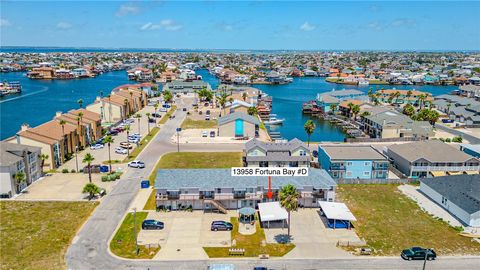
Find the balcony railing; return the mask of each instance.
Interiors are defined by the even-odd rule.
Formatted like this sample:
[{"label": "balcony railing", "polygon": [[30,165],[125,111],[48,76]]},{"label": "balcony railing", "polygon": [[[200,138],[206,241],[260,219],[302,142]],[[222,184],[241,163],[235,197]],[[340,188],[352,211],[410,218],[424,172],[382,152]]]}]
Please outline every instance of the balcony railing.
[{"label": "balcony railing", "polygon": [[479,170],[480,168],[480,166],[412,166],[412,171],[468,171]]},{"label": "balcony railing", "polygon": [[308,191],[302,191],[301,193],[301,197],[304,198],[313,198],[313,196],[312,192]]},{"label": "balcony railing", "polygon": [[179,200],[198,200],[200,199],[200,195],[198,194],[180,194],[179,196]]},{"label": "balcony railing", "polygon": [[234,198],[234,194],[232,193],[218,193],[214,195],[214,200],[233,200]]},{"label": "balcony railing", "polygon": [[245,199],[258,200],[264,199],[263,198],[263,192],[257,192],[255,193],[245,193]]}]

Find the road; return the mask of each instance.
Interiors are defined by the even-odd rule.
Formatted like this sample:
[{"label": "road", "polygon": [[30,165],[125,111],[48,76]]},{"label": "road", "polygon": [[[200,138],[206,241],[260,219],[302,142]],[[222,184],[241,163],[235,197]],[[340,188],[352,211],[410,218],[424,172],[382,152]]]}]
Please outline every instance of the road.
[{"label": "road", "polygon": [[[363,258],[345,259],[294,260],[280,259],[273,259],[266,261],[260,261],[255,259],[195,261],[176,261],[126,260],[116,257],[109,252],[109,243],[112,236],[128,209],[139,189],[141,179],[146,179],[161,156],[166,153],[176,151],[176,145],[169,143],[171,138],[186,116],[185,112],[178,110],[175,118],[168,121],[161,129],[157,135],[139,155],[139,159],[146,163],[146,169],[127,169],[122,177],[114,187],[112,191],[105,197],[89,219],[83,226],[68,249],[65,258],[68,269],[76,270],[91,269],[172,269],[179,270],[206,269],[209,264],[216,263],[234,263],[238,269],[251,269],[255,266],[263,265],[273,269],[421,269],[423,262],[410,262],[404,261],[399,258],[385,258],[367,259]],[[480,258],[440,258],[436,261],[428,263],[428,269],[474,269],[480,265]],[[238,151],[241,145],[229,144],[231,145],[208,144],[208,146],[195,144],[182,146],[180,151]]]}]

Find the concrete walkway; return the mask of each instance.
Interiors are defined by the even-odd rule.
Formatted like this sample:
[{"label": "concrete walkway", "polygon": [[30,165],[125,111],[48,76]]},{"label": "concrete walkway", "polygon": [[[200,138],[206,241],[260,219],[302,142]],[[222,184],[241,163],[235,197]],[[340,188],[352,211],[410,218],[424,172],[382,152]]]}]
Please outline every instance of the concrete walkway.
[{"label": "concrete walkway", "polygon": [[420,207],[424,211],[437,217],[441,218],[447,222],[452,226],[463,226],[459,221],[446,210],[431,200],[422,193],[420,192],[418,187],[410,185],[400,185],[398,188],[401,192],[416,202]]}]

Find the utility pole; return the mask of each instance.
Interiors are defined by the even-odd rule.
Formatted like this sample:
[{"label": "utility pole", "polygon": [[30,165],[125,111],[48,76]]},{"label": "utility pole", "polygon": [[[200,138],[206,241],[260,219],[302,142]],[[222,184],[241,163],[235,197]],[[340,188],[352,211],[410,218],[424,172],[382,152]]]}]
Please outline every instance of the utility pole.
[{"label": "utility pole", "polygon": [[78,163],[78,146],[77,144],[75,151],[76,166],[76,170],[77,174],[79,172]]},{"label": "utility pole", "polygon": [[138,256],[139,251],[138,248],[137,234],[136,229],[137,231],[136,227],[137,229],[136,220],[136,208],[133,208],[134,212],[134,233],[135,241],[136,255]]},{"label": "utility pole", "polygon": [[423,270],[425,270],[427,258],[428,254],[430,250],[431,249],[425,249],[425,254],[423,266]]},{"label": "utility pole", "polygon": [[177,152],[181,151],[180,150],[179,145],[179,133],[181,130],[181,128],[177,128],[176,130],[177,134]]}]

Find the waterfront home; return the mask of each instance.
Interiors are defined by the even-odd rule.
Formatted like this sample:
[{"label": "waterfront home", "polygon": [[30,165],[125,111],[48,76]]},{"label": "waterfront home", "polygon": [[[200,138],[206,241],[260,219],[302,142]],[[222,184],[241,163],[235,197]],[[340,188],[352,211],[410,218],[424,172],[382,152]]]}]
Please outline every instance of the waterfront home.
[{"label": "waterfront home", "polygon": [[477,158],[480,158],[480,144],[474,144],[476,145],[470,144],[461,144],[460,146],[460,150],[468,154]]},{"label": "waterfront home", "polygon": [[72,75],[76,78],[81,78],[90,77],[89,71],[85,68],[76,68],[71,70]]},{"label": "waterfront home", "polygon": [[[4,142],[0,142],[0,198],[9,198],[19,193],[29,185],[40,178],[42,174],[41,161],[40,157],[41,151],[40,147]],[[24,174],[24,181],[18,182],[15,178],[16,174],[20,172]]]},{"label": "waterfront home", "polygon": [[258,136],[259,127],[260,123],[257,117],[253,116],[240,112],[236,112],[220,117],[218,120],[218,136],[223,137],[245,137],[254,138]]},{"label": "waterfront home", "polygon": [[[78,133],[79,135],[80,145],[85,146],[89,145],[102,137],[101,115],[97,113],[81,108],[82,109],[72,110],[64,114],[57,112],[55,119],[63,120],[71,124],[77,125],[78,129],[79,129]],[[80,112],[83,115],[80,118]]]},{"label": "waterfront home", "polygon": [[459,88],[459,94],[467,97],[479,99],[480,97],[480,86],[476,85],[461,85]]},{"label": "waterfront home", "polygon": [[436,97],[434,103],[436,108],[440,111],[444,112],[450,119],[471,127],[480,126],[480,102],[475,100],[474,98],[467,97],[456,95],[441,95]]},{"label": "waterfront home", "polygon": [[[97,97],[93,103],[86,106],[87,110],[94,112],[100,115],[102,122],[111,123],[115,123],[122,120],[128,118],[128,100],[123,97],[113,94],[103,98]],[[127,100],[127,102],[124,101]]]},{"label": "waterfront home", "polygon": [[322,169],[324,169],[335,179],[384,179],[388,178],[389,161],[386,156],[385,156],[371,146],[365,145],[357,145],[353,146],[347,145],[320,145],[318,152],[318,159]]},{"label": "waterfront home", "polygon": [[225,108],[226,108],[228,113],[232,113],[239,112],[246,114],[248,114],[248,110],[249,108],[255,106],[251,104],[243,101],[235,99],[232,103],[228,102],[225,104]]},{"label": "waterfront home", "polygon": [[193,93],[202,89],[205,88],[211,91],[212,89],[209,83],[202,81],[198,80],[192,81],[181,81],[177,80],[166,84],[163,88],[163,91],[169,91],[173,93],[171,94],[182,94]]},{"label": "waterfront home", "polygon": [[356,90],[336,90],[324,93],[317,94],[317,104],[318,108],[325,113],[331,112],[331,105],[335,104],[337,107],[339,103],[344,100],[349,99],[361,100],[368,101],[368,97],[363,92]]},{"label": "waterfront home", "polygon": [[405,175],[409,177],[432,177],[457,174],[478,174],[480,167],[480,160],[445,143],[438,140],[430,140],[428,141],[422,141],[400,144],[394,144],[387,147],[386,154],[393,162],[394,166]]},{"label": "waterfront home", "polygon": [[[230,169],[160,169],[157,173],[155,182],[156,198],[156,204],[158,208],[171,210],[194,209],[198,210],[217,209],[223,212],[229,209],[238,209],[246,206],[256,208],[259,203],[267,201],[268,177],[254,176],[232,176]],[[282,186],[290,184],[294,185],[300,193],[299,205],[305,207],[317,207],[318,201],[335,201],[336,182],[323,170],[310,168],[308,176],[286,177],[271,177],[271,189],[274,201],[278,196],[278,192]]]},{"label": "waterfront home", "polygon": [[480,227],[480,177],[472,175],[457,175],[453,176],[446,176],[433,179],[424,179],[420,180],[420,191],[428,197],[434,202],[445,209],[467,226],[476,227]]},{"label": "waterfront home", "polygon": [[27,73],[27,77],[33,79],[54,79],[55,77],[55,70],[51,67],[42,66],[42,67],[33,68],[32,70]]},{"label": "waterfront home", "polygon": [[[434,101],[431,93],[414,90],[387,89],[377,90],[376,94],[378,101],[383,103],[406,104],[410,104],[418,106],[422,103]],[[426,97],[422,101],[420,98],[422,95]]]},{"label": "waterfront home", "polygon": [[58,120],[52,120],[33,128],[28,126],[28,124],[23,124],[20,131],[13,138],[7,139],[8,142],[33,146],[40,147],[42,154],[48,155],[48,159],[44,163],[44,167],[51,169],[57,168],[64,163],[67,158],[70,157],[75,150],[75,146],[79,145],[78,142],[78,130],[77,125],[71,124],[67,122],[62,128]]},{"label": "waterfront home", "polygon": [[413,121],[411,118],[396,111],[391,111],[387,110],[376,114],[365,115],[361,115],[361,121],[363,125],[363,130],[372,138],[403,138],[405,137],[422,138],[428,139],[434,135],[433,126],[427,121]]},{"label": "waterfront home", "polygon": [[243,158],[245,167],[309,167],[310,159],[310,151],[305,143],[295,138],[289,141],[283,142],[262,142],[255,138],[245,143],[244,156]]},{"label": "waterfront home", "polygon": [[61,68],[55,70],[55,78],[58,79],[70,79],[74,78],[74,76],[71,71],[72,70]]},{"label": "waterfront home", "polygon": [[133,69],[127,71],[127,75],[129,80],[135,80],[141,82],[145,82],[152,81],[153,79],[153,72],[149,69],[141,67],[137,67]]},{"label": "waterfront home", "polygon": [[125,88],[121,86],[112,90],[111,95],[115,95],[120,97],[124,99],[123,100],[124,104],[127,99],[126,106],[127,104],[126,109],[127,115],[130,115],[135,113],[139,111],[147,105],[147,94],[143,91],[137,88],[133,88],[129,87]]}]

